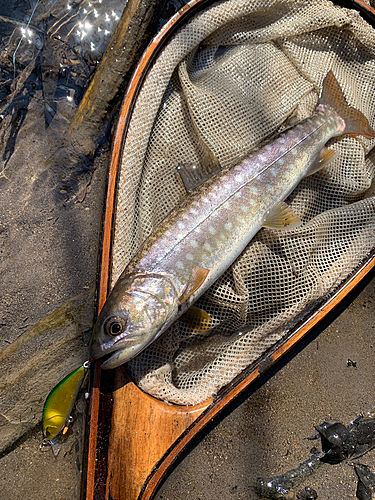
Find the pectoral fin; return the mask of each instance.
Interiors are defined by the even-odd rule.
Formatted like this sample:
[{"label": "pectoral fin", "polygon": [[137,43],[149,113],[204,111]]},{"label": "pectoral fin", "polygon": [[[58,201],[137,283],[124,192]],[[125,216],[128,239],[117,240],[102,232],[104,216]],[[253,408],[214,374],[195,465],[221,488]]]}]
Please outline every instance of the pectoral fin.
[{"label": "pectoral fin", "polygon": [[180,303],[184,303],[188,298],[200,288],[206,279],[210,271],[198,266],[193,269],[191,277],[184,290],[180,298]]},{"label": "pectoral fin", "polygon": [[202,332],[209,331],[212,327],[212,319],[209,314],[205,311],[192,305],[179,319],[179,320],[197,333]]},{"label": "pectoral fin", "polygon": [[306,176],[309,176],[314,174],[319,171],[319,170],[325,166],[335,158],[337,157],[338,153],[332,150],[326,149],[328,148],[323,148],[320,152],[317,158],[313,164],[312,164],[307,173]]},{"label": "pectoral fin", "polygon": [[284,230],[289,230],[294,229],[300,226],[301,222],[300,218],[299,218],[285,202],[278,202],[268,214],[263,226],[271,229]]}]

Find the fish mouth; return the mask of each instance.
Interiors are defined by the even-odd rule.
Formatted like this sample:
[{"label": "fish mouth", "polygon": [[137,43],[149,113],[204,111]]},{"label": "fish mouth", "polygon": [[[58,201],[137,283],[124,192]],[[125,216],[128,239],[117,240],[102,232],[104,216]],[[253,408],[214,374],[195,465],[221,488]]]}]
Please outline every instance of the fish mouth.
[{"label": "fish mouth", "polygon": [[110,355],[107,355],[110,357],[103,358],[101,365],[100,365],[102,369],[106,370],[109,369],[114,369],[130,360],[132,358],[122,360],[122,356],[120,355],[126,350],[125,348],[117,351]]},{"label": "fish mouth", "polygon": [[132,346],[127,346],[123,348],[120,348],[114,352],[107,358],[102,361],[101,368],[105,370],[110,369],[116,368],[129,361],[139,354],[143,350],[153,341],[153,339],[149,339],[142,342]]}]

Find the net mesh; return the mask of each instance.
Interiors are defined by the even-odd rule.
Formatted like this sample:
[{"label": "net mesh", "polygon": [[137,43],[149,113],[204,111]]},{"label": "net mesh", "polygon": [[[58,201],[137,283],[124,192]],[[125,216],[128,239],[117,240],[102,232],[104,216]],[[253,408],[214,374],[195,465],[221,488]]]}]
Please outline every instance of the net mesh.
[{"label": "net mesh", "polygon": [[[186,194],[176,169],[182,164],[204,165],[210,151],[214,152],[222,167],[232,166],[263,140],[286,126],[291,117],[304,118],[313,113],[325,74],[331,69],[339,82],[349,103],[364,113],[374,128],[375,124],[375,32],[355,11],[341,8],[327,1],[226,0],[215,4],[199,14],[178,31],[161,53],[148,74],[137,100],[123,151],[118,188],[112,263],[112,286],[144,241]],[[369,195],[375,168],[369,154],[375,143],[362,137],[343,137],[330,141],[329,147],[339,152],[336,160],[316,174],[304,179],[290,196],[288,202],[304,223],[300,228],[287,234],[263,228],[235,262],[195,304],[211,314],[213,328],[208,332],[195,332],[179,321],[126,366],[141,389],[158,398],[176,404],[196,404],[209,398],[277,341],[350,273],[375,245],[375,198]]]}]

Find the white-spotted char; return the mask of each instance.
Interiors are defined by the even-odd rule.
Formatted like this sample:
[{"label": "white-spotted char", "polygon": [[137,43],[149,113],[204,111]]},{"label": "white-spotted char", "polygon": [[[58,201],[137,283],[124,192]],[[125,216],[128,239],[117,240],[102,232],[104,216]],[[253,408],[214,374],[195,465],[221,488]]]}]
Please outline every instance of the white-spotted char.
[{"label": "white-spotted char", "polygon": [[177,207],[169,215],[146,242],[124,271],[114,288],[100,314],[94,329],[90,355],[96,359],[113,352],[111,357],[102,364],[102,368],[113,368],[129,360],[140,352],[163,332],[201,296],[207,289],[235,260],[262,226],[278,229],[292,229],[300,225],[300,220],[283,201],[306,175],[310,175],[326,164],[336,153],[323,147],[330,138],[344,134],[359,134],[375,139],[375,133],[362,113],[348,106],[336,79],[330,71],[324,80],[322,94],[314,113],[311,117],[288,129],[233,168],[222,171],[201,185]]}]

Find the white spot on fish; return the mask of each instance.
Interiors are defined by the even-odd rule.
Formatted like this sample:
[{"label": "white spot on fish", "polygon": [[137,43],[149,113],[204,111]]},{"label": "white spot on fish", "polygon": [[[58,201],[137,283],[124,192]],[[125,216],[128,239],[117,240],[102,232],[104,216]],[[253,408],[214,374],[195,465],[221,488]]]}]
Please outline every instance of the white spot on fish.
[{"label": "white spot on fish", "polygon": [[209,198],[206,197],[202,197],[202,198],[203,203],[207,204],[210,203],[210,202]]},{"label": "white spot on fish", "polygon": [[197,209],[193,208],[192,209],[191,207],[190,212],[192,215],[197,215],[199,212]]},{"label": "white spot on fish", "polygon": [[183,229],[185,228],[185,224],[181,221],[179,221],[177,225],[178,225],[179,229]]},{"label": "white spot on fish", "polygon": [[179,261],[176,263],[176,267],[181,270],[183,270],[185,266],[184,265],[181,261]]},{"label": "white spot on fish", "polygon": [[251,186],[249,190],[250,192],[251,193],[255,195],[259,194],[258,193],[258,189],[254,186]]},{"label": "white spot on fish", "polygon": [[282,165],[286,164],[285,163],[285,159],[286,158],[282,157],[278,159],[277,164]]},{"label": "white spot on fish", "polygon": [[296,147],[294,147],[291,151],[291,152],[293,156],[297,156],[298,152]]},{"label": "white spot on fish", "polygon": [[210,226],[208,229],[209,233],[213,235],[215,235],[217,231],[216,230],[213,226]]},{"label": "white spot on fish", "polygon": [[279,143],[284,144],[286,142],[286,138],[284,136],[280,136],[278,141]]},{"label": "white spot on fish", "polygon": [[190,253],[189,253],[186,255],[186,259],[190,261],[194,260],[194,256]]},{"label": "white spot on fish", "polygon": [[242,183],[244,179],[243,175],[236,175],[235,177],[235,181],[238,183]]},{"label": "white spot on fish", "polygon": [[278,170],[276,168],[272,168],[271,167],[270,172],[273,177],[276,177],[278,174]]},{"label": "white spot on fish", "polygon": [[241,225],[244,221],[244,218],[238,215],[237,214],[236,219]]},{"label": "white spot on fish", "polygon": [[225,209],[229,210],[231,207],[231,205],[229,201],[228,201],[224,203],[223,206]]},{"label": "white spot on fish", "polygon": [[247,214],[249,211],[249,210],[248,206],[244,205],[242,205],[241,208],[242,211]]},{"label": "white spot on fish", "polygon": [[228,231],[229,231],[233,228],[233,224],[231,222],[227,222],[224,226],[224,228]]},{"label": "white spot on fish", "polygon": [[222,240],[226,240],[227,238],[227,237],[224,233],[220,233],[219,238]]},{"label": "white spot on fish", "polygon": [[212,250],[212,248],[210,244],[206,242],[205,242],[203,246],[205,250],[209,251],[210,253]]},{"label": "white spot on fish", "polygon": [[263,155],[259,155],[258,157],[261,162],[265,162],[267,161],[267,157]]},{"label": "white spot on fish", "polygon": [[234,194],[235,199],[236,198],[241,198],[242,194],[240,190],[238,191]]},{"label": "white spot on fish", "polygon": [[191,240],[190,243],[193,248],[197,248],[198,246],[198,244],[196,240]]},{"label": "white spot on fish", "polygon": [[270,184],[267,184],[266,187],[267,191],[272,192],[274,190],[274,186]]}]

